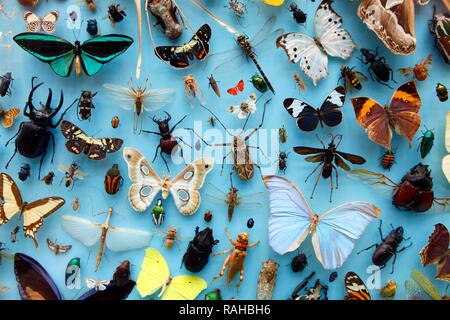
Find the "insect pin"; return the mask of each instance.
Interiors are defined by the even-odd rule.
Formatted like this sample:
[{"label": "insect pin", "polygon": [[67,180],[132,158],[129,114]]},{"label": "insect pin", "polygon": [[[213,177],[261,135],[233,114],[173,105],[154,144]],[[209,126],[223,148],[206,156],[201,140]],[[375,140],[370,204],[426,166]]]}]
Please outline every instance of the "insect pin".
[{"label": "insect pin", "polygon": [[448,90],[446,86],[441,83],[437,83],[436,88],[436,94],[438,98],[441,102],[444,102],[448,100]]},{"label": "insect pin", "polygon": [[159,226],[163,224],[164,218],[165,212],[164,214],[164,209],[162,204],[162,200],[160,197],[157,201],[156,205],[153,207],[152,212],[152,219],[155,225]]},{"label": "insect pin", "polygon": [[395,162],[395,154],[393,151],[389,150],[387,150],[384,154],[381,159],[381,166],[385,169],[390,169],[393,165]]},{"label": "insect pin", "polygon": [[221,97],[221,94],[220,89],[218,85],[218,83],[215,79],[212,74],[208,77],[209,85],[209,87],[211,87],[216,95],[219,97]]}]

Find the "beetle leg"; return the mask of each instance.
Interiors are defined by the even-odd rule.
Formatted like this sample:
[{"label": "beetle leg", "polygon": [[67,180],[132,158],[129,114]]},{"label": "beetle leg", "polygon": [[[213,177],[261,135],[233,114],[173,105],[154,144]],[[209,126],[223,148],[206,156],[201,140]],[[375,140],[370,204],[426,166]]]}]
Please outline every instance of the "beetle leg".
[{"label": "beetle leg", "polygon": [[[72,107],[78,100],[79,99],[75,99],[71,105],[67,108],[64,111],[61,115],[59,119],[55,125],[54,125],[49,126],[54,129],[58,127],[62,121],[65,115]],[[53,118],[59,110],[59,108],[57,112],[56,110],[52,115],[51,118]]]},{"label": "beetle leg", "polygon": [[168,164],[166,160],[163,155],[163,151],[161,148],[160,155],[160,156],[163,160],[168,171],[169,174],[170,172],[170,168],[169,170]]},{"label": "beetle leg", "polygon": [[392,69],[389,67],[389,69],[391,73],[391,79],[394,83],[398,83],[397,82],[394,78],[394,74]]},{"label": "beetle leg", "polygon": [[320,179],[321,176],[324,169],[323,165],[319,173],[316,181],[314,185],[314,187],[312,191],[311,196],[310,198],[312,199],[316,188]]},{"label": "beetle leg", "polygon": [[361,252],[366,251],[374,247],[378,248],[378,244],[376,243],[366,248],[361,250],[358,252],[357,251],[358,256]]},{"label": "beetle leg", "polygon": [[200,139],[203,143],[209,147],[229,146],[232,146],[232,143],[222,143],[212,144],[205,141],[202,136],[201,136],[193,130],[195,129],[189,128],[183,128],[186,130],[192,131],[196,137]]},{"label": "beetle leg", "polygon": [[265,116],[266,106],[271,100],[272,99],[270,99],[266,101],[263,108],[263,113],[261,121],[261,123],[255,128],[246,136],[245,135],[244,141],[248,141],[252,135],[256,133],[263,125]]},{"label": "beetle leg", "polygon": [[225,232],[228,239],[231,244],[235,247],[237,245],[233,240],[229,234],[228,230],[229,229],[225,228]]},{"label": "beetle leg", "polygon": [[263,176],[261,168],[259,164],[254,163],[253,165],[257,167],[259,170],[261,177],[262,180],[264,180],[264,176]]},{"label": "beetle leg", "polygon": [[7,169],[10,163],[16,154],[17,152],[17,144],[15,147],[15,150],[13,154],[9,160],[8,161],[5,167],[5,169]]},{"label": "beetle leg", "polygon": [[180,155],[183,160],[184,164],[187,165],[187,164],[184,158],[183,147],[182,149],[181,145],[178,144],[178,146],[180,149]]},{"label": "beetle leg", "polygon": [[268,160],[268,158],[265,154],[263,150],[264,149],[262,149],[258,146],[252,146],[248,145],[247,147],[249,148],[253,148],[260,152],[262,153],[260,154],[262,154],[264,158]]},{"label": "beetle leg", "polygon": [[382,221],[380,218],[380,223],[378,228],[381,241],[382,242],[384,242],[384,238],[382,232]]},{"label": "beetle leg", "polygon": [[9,139],[5,145],[6,148],[10,142],[11,141],[16,138],[19,134],[23,126],[24,122],[22,122],[19,127],[18,131],[16,133],[13,137]]},{"label": "beetle leg", "polygon": [[50,137],[52,140],[52,148],[53,146],[52,155],[51,163],[53,163],[54,159],[55,152],[56,148],[54,135],[51,133],[50,132]]},{"label": "beetle leg", "polygon": [[226,154],[222,159],[221,174],[222,175],[223,173],[225,161],[228,156],[234,151],[232,150]]},{"label": "beetle leg", "polygon": [[397,252],[395,252],[394,255],[394,261],[393,259],[391,274],[395,273],[394,272],[394,268],[397,257]]},{"label": "beetle leg", "polygon": [[152,161],[152,163],[155,161],[158,153],[159,148],[160,150],[160,145],[158,145],[156,150],[155,153],[154,157]]},{"label": "beetle leg", "polygon": [[409,245],[405,246],[402,248],[396,251],[396,253],[399,253],[403,251],[412,246],[413,243],[411,242]]},{"label": "beetle leg", "polygon": [[[333,176],[331,173],[330,178],[330,197],[329,201],[331,204],[332,200],[333,188],[334,188],[333,183]],[[338,171],[336,170],[335,170],[336,172]],[[333,166],[334,168],[334,165]]]},{"label": "beetle leg", "polygon": [[142,130],[142,132],[149,133],[157,135],[162,136],[161,133],[157,132],[150,131],[144,130]]},{"label": "beetle leg", "polygon": [[192,146],[188,144],[180,137],[176,137],[174,138],[178,139],[187,146],[191,148],[192,150]]},{"label": "beetle leg", "polygon": [[[40,160],[40,161],[38,176],[39,181],[41,178],[40,179],[41,168],[44,160],[47,153],[47,149],[43,154]],[[53,158],[52,161],[53,163]]]},{"label": "beetle leg", "polygon": [[376,80],[377,82],[390,88],[391,89],[392,89],[394,88],[389,85],[389,84],[382,81],[381,81],[377,78]]},{"label": "beetle leg", "polygon": [[188,116],[186,115],[174,125],[170,131],[170,135],[174,130],[174,129]]}]

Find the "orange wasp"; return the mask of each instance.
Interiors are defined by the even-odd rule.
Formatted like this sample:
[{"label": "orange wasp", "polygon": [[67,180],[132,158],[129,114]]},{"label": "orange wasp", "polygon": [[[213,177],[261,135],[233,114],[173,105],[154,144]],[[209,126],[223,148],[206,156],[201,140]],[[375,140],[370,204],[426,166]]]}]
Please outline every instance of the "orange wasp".
[{"label": "orange wasp", "polygon": [[247,255],[247,249],[254,247],[259,244],[259,240],[254,243],[250,244],[248,242],[248,235],[246,232],[242,232],[237,236],[236,241],[233,241],[228,232],[227,228],[225,228],[225,232],[230,242],[234,248],[223,251],[212,255],[216,256],[231,252],[226,258],[224,262],[221,270],[219,274],[213,278],[211,283],[220,278],[224,275],[225,270],[228,265],[227,276],[227,284],[228,286],[239,271],[240,274],[239,281],[236,287],[240,288],[239,287],[244,279],[244,265],[245,259]]},{"label": "orange wasp", "polygon": [[406,77],[408,77],[415,76],[413,77],[420,81],[424,81],[428,76],[428,69],[430,69],[431,68],[432,56],[430,53],[424,60],[421,64],[417,64],[412,68],[400,68],[399,71],[401,73]]}]

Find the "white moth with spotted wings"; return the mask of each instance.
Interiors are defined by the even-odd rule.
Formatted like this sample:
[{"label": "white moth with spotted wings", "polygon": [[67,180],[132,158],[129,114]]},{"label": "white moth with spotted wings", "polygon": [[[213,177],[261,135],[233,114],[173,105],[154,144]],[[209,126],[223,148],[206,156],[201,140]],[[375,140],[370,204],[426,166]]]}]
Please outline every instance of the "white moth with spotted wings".
[{"label": "white moth with spotted wings", "polygon": [[314,23],[315,37],[313,38],[305,34],[293,32],[282,35],[276,41],[277,47],[282,47],[286,52],[291,63],[299,63],[303,73],[311,79],[315,86],[319,80],[325,78],[328,74],[328,55],[346,60],[351,56],[356,46],[347,30],[342,27],[342,18],[330,7],[334,0],[323,0],[317,9],[315,14]]}]

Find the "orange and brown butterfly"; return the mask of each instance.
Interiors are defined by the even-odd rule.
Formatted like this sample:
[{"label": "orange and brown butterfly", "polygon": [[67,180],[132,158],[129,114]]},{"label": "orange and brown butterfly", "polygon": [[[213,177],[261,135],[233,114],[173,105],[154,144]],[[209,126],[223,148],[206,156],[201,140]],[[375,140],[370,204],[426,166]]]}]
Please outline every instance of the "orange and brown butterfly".
[{"label": "orange and brown butterfly", "polygon": [[242,80],[240,80],[236,86],[227,90],[227,94],[228,93],[234,96],[237,96],[239,92],[243,92],[244,90],[244,81]]},{"label": "orange and brown butterfly", "polygon": [[20,111],[20,109],[18,108],[13,108],[6,110],[4,110],[0,105],[0,118],[2,122],[2,124],[4,128],[8,128],[12,126],[15,118],[19,115]]},{"label": "orange and brown butterfly", "polygon": [[450,281],[450,251],[449,247],[450,243],[450,235],[448,230],[442,223],[438,223],[429,238],[428,243],[419,253],[421,260],[422,265],[425,266],[435,264],[437,268],[436,278],[442,280],[446,281]]},{"label": "orange and brown butterfly", "polygon": [[400,86],[394,93],[389,106],[383,108],[378,102],[370,98],[364,97],[352,98],[351,101],[353,105],[357,121],[365,129],[369,139],[374,142],[384,147],[388,150],[391,150],[392,134],[392,128],[400,135],[405,136],[411,148],[412,140],[419,128],[421,123],[420,108],[422,103],[416,87],[415,81],[410,81]]},{"label": "orange and brown butterfly", "polygon": [[420,81],[424,81],[428,76],[428,71],[431,67],[432,60],[432,56],[430,53],[423,61],[422,63],[417,64],[412,68],[402,68],[398,69],[398,71],[408,78],[413,76],[416,79]]},{"label": "orange and brown butterfly", "polygon": [[356,273],[352,272],[348,272],[345,277],[345,288],[347,292],[347,294],[344,298],[344,300],[371,300],[371,297],[369,292],[366,286],[359,276]]}]

